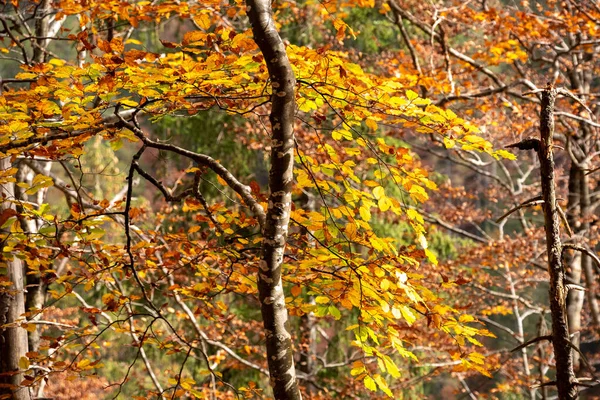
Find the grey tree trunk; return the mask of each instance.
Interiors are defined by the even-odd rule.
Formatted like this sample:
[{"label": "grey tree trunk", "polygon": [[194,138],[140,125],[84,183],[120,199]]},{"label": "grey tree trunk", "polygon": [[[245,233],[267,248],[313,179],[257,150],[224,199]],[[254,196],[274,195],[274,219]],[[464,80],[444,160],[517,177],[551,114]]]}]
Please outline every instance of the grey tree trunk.
[{"label": "grey tree trunk", "polygon": [[[23,373],[19,371],[19,359],[28,352],[27,331],[17,326],[0,329],[0,395],[12,395],[13,400],[30,400],[29,389],[19,387],[24,378]],[[11,286],[0,290],[0,326],[17,321],[25,311],[24,281],[23,266],[20,260],[16,258],[7,258],[0,260],[0,269],[5,269]],[[0,206],[3,213],[8,209],[14,209],[14,205],[5,199],[14,199],[14,183],[6,183],[0,186],[0,190],[4,200]],[[11,167],[10,158],[2,158],[0,162],[0,170],[5,170]]]},{"label": "grey tree trunk", "polygon": [[246,0],[247,11],[252,27],[255,41],[263,54],[269,73],[272,89],[272,107],[270,116],[271,130],[271,146],[269,184],[270,192],[265,224],[263,231],[262,253],[258,274],[258,283],[259,297],[266,339],[266,346],[271,385],[276,400],[295,400],[301,398],[295,370],[291,337],[287,327],[288,315],[281,277],[281,271],[286,243],[291,209],[291,191],[293,183],[294,141],[293,125],[295,110],[295,78],[282,40],[277,31],[273,20],[270,0]]},{"label": "grey tree trunk", "polygon": [[51,0],[41,0],[37,9],[35,21],[35,33],[36,37],[34,41],[33,56],[33,63],[43,63],[46,57],[46,48],[49,42],[48,36],[49,30],[49,21],[51,10]]},{"label": "grey tree trunk", "polygon": [[[24,375],[19,370],[19,361],[29,350],[27,331],[20,327],[14,326],[0,330],[0,384],[6,384],[0,386],[0,395],[9,394],[16,400],[31,400],[29,388],[18,387],[23,382]],[[1,260],[0,268],[6,268],[6,274],[12,286],[7,290],[0,292],[0,325],[16,322],[25,312],[24,266],[18,258]],[[42,0],[36,8],[35,23],[35,37],[32,42],[33,48],[31,63],[44,63],[46,56],[46,48],[49,42],[49,23],[51,16],[51,0]],[[41,309],[43,305],[43,286],[39,276],[30,276],[31,292],[27,300],[29,306]],[[6,201],[8,199],[14,200],[19,198],[13,183],[6,183],[0,187],[3,198],[1,206],[2,211],[16,208],[13,203]],[[0,160],[0,169],[4,170],[11,167],[11,161],[8,157]],[[39,334],[37,330],[33,335],[33,341],[39,345]],[[32,231],[25,226],[25,232]],[[36,230],[35,223],[31,222]],[[22,60],[27,63],[29,59]]]}]

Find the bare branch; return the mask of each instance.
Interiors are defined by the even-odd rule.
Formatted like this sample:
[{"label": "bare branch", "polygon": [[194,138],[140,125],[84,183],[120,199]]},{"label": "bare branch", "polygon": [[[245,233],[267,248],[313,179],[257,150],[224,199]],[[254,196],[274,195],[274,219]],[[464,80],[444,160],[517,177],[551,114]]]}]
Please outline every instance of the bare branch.
[{"label": "bare branch", "polygon": [[540,195],[525,201],[522,203],[511,209],[504,214],[496,220],[496,224],[501,222],[511,214],[516,211],[524,207],[538,205],[543,203],[543,200],[541,200],[541,195]]},{"label": "bare branch", "polygon": [[126,121],[121,117],[121,122],[125,127],[133,132],[142,142],[146,147],[151,148],[168,151],[179,154],[192,160],[198,164],[209,168],[222,178],[244,201],[247,206],[251,209],[257,218],[262,229],[265,225],[266,217],[265,211],[258,201],[253,196],[250,188],[238,181],[234,175],[220,163],[211,157],[206,155],[193,152],[172,144],[158,142],[147,138],[139,127],[131,123]]},{"label": "bare branch", "polygon": [[568,248],[574,250],[584,253],[593,259],[598,266],[599,268],[600,266],[600,257],[599,257],[593,252],[591,250],[584,247],[573,244],[566,243],[568,244],[563,244],[563,252],[564,254],[564,249]]},{"label": "bare branch", "polygon": [[511,352],[519,351],[520,350],[527,347],[532,344],[542,341],[546,340],[550,342],[552,342],[552,335],[545,335],[543,336],[539,336],[532,339],[522,344],[511,350]]}]

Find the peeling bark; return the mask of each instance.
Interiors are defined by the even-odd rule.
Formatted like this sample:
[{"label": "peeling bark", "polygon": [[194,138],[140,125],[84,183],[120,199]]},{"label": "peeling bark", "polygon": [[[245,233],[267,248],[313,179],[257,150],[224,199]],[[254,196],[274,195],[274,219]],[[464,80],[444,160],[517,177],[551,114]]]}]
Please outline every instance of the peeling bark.
[{"label": "peeling bark", "polygon": [[562,247],[559,228],[560,222],[556,197],[554,171],[553,145],[554,121],[554,104],[557,91],[553,88],[548,88],[542,92],[542,98],[540,120],[540,130],[541,138],[538,153],[541,177],[547,247],[548,261],[548,270],[550,277],[550,306],[552,318],[552,340],[556,363],[556,381],[559,400],[567,400],[579,398],[573,366],[566,312],[566,304],[567,290],[565,286],[566,273],[561,259]]},{"label": "peeling bark", "polygon": [[259,267],[258,276],[259,297],[266,339],[267,354],[270,377],[275,399],[280,400],[301,399],[295,370],[291,337],[286,327],[288,316],[281,277],[281,271],[288,230],[291,207],[291,191],[293,183],[294,137],[293,127],[295,108],[295,78],[283,42],[276,29],[272,16],[271,4],[269,0],[246,0],[247,11],[252,27],[255,41],[263,54],[270,75],[272,91],[272,107],[270,116],[271,130],[271,145],[269,185],[270,193],[265,224],[263,230],[262,257]]}]

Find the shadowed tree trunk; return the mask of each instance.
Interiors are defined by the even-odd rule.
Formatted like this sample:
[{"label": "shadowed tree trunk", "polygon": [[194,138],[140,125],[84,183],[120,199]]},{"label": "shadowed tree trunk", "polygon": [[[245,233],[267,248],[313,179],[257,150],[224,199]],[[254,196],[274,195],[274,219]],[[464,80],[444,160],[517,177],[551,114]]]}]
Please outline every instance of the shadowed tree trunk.
[{"label": "shadowed tree trunk", "polygon": [[[593,151],[589,139],[594,136],[590,126],[585,122],[581,122],[578,129],[568,139],[569,153],[571,160],[569,179],[569,202],[567,210],[568,221],[576,237],[586,238],[589,234],[590,224],[590,196],[587,157]],[[587,302],[594,327],[600,326],[600,312],[595,293],[595,278],[591,258],[585,253],[576,252],[567,262],[570,283],[578,284],[583,283],[581,277],[585,277],[584,285],[588,289],[585,293],[581,291],[570,291],[567,300],[569,331],[572,336],[573,345],[579,347],[581,340],[581,321],[584,296]],[[595,77],[590,71],[582,67],[583,61],[580,55],[573,55],[574,64],[567,74],[571,91],[578,94],[585,101],[589,96]],[[574,368],[577,372],[580,367],[580,357],[578,352],[572,351]],[[574,44],[578,39],[573,36],[569,36],[569,41]]]},{"label": "shadowed tree trunk", "polygon": [[[593,324],[597,331],[600,324],[600,311],[596,296],[595,276],[593,268],[593,260],[588,254],[584,253],[581,256],[581,263],[583,272],[586,279],[587,295],[587,299]],[[588,164],[582,166],[582,171],[580,193],[580,213],[582,222],[580,232],[585,237],[589,237],[591,229],[591,224],[590,220],[593,213],[591,206],[591,200],[589,176],[587,173]]]},{"label": "shadowed tree trunk", "polygon": [[[571,162],[569,173],[567,216],[567,220],[574,232],[580,232],[581,221],[579,220],[580,198],[580,189],[582,172],[575,162]],[[577,290],[570,290],[566,299],[569,333],[572,337],[573,346],[579,346],[580,342],[581,316],[583,306],[584,296],[583,291]],[[569,283],[580,284],[582,276],[582,256],[581,252],[574,252],[572,256],[565,261]],[[578,352],[572,351],[574,371],[579,370],[580,358]]]},{"label": "shadowed tree trunk", "polygon": [[246,0],[247,11],[252,27],[254,38],[264,57],[268,69],[272,90],[272,107],[270,116],[271,130],[271,145],[269,185],[270,192],[265,225],[263,229],[262,258],[259,265],[258,278],[259,299],[265,332],[268,363],[271,383],[276,400],[292,400],[301,399],[294,364],[291,336],[286,327],[288,316],[281,277],[281,272],[291,210],[291,191],[293,183],[294,137],[293,127],[295,108],[295,78],[282,41],[277,31],[273,20],[270,0]]}]

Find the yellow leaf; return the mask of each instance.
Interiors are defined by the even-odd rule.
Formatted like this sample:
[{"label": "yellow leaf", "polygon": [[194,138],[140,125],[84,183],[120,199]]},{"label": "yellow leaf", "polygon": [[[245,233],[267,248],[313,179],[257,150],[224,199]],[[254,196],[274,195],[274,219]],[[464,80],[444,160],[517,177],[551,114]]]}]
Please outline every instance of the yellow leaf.
[{"label": "yellow leaf", "polygon": [[323,222],[327,220],[327,217],[320,213],[319,212],[311,211],[308,215],[310,221],[313,222]]},{"label": "yellow leaf", "polygon": [[379,374],[375,374],[377,375],[374,375],[375,381],[381,390],[389,397],[393,397],[393,395],[387,384]]},{"label": "yellow leaf", "polygon": [[18,363],[20,371],[21,370],[24,371],[28,369],[30,365],[29,359],[27,357],[23,356],[21,357],[20,358]]},{"label": "yellow leaf", "polygon": [[[298,102],[298,107],[301,111],[305,112],[309,112],[312,110],[317,110],[317,104],[313,101],[309,99],[301,98]],[[340,139],[335,139],[338,140]]]},{"label": "yellow leaf", "polygon": [[360,361],[355,361],[352,366],[351,372],[351,376],[356,376],[366,371],[363,363]]},{"label": "yellow leaf", "polygon": [[483,375],[489,378],[493,378],[493,377],[488,370],[484,368],[477,365],[475,365],[474,368],[476,370],[482,374]]},{"label": "yellow leaf", "polygon": [[371,377],[367,375],[364,379],[364,384],[366,388],[372,391],[376,391],[377,390],[377,386],[375,382]]},{"label": "yellow leaf", "polygon": [[88,228],[89,232],[85,237],[86,240],[93,240],[98,239],[104,236],[105,232],[103,229],[99,228]]},{"label": "yellow leaf", "polygon": [[407,306],[401,305],[400,304],[399,309],[403,317],[409,325],[411,325],[416,321],[416,317],[412,311]]},{"label": "yellow leaf", "polygon": [[385,357],[383,361],[384,361],[387,370],[390,375],[395,378],[400,378],[401,374],[398,368],[391,358],[387,357]]},{"label": "yellow leaf", "polygon": [[475,321],[475,319],[473,316],[466,314],[464,314],[459,317],[459,322],[463,323]]},{"label": "yellow leaf", "polygon": [[373,236],[369,238],[370,245],[371,244],[375,250],[379,251],[383,251],[384,249],[384,242],[383,242],[378,238],[374,236]]},{"label": "yellow leaf", "polygon": [[485,356],[477,352],[473,352],[468,355],[468,358],[475,363],[480,365],[484,365],[485,357]]},{"label": "yellow leaf", "polygon": [[429,197],[426,191],[420,186],[416,185],[412,185],[409,191],[410,194],[412,198],[420,202],[424,202],[428,200]]},{"label": "yellow leaf", "polygon": [[315,302],[318,304],[326,304],[330,302],[330,299],[328,297],[324,296],[318,296],[315,298]]},{"label": "yellow leaf", "polygon": [[365,122],[367,126],[368,127],[374,131],[376,131],[378,127],[377,122],[371,118],[367,118],[365,121]]},{"label": "yellow leaf", "polygon": [[504,150],[498,150],[494,152],[494,154],[500,157],[511,160],[515,160],[517,158],[515,155],[508,151]]},{"label": "yellow leaf", "polygon": [[457,118],[457,116],[451,109],[447,109],[446,112],[446,118],[450,121],[451,121]]},{"label": "yellow leaf", "polygon": [[26,194],[31,195],[35,194],[36,193],[40,190],[51,186],[54,184],[53,179],[47,176],[41,174],[37,174],[33,179],[32,182],[32,186],[25,191]]},{"label": "yellow leaf", "polygon": [[379,199],[385,196],[385,191],[383,187],[379,186],[378,186],[373,189],[373,194],[375,198],[375,199]]},{"label": "yellow leaf", "polygon": [[345,233],[348,238],[348,239],[353,240],[356,238],[357,234],[357,228],[355,223],[354,222],[350,222],[346,225],[345,229]]},{"label": "yellow leaf", "polygon": [[371,214],[369,208],[365,206],[361,206],[359,210],[360,215],[363,220],[368,222],[371,218]]},{"label": "yellow leaf", "polygon": [[380,284],[380,288],[384,291],[387,291],[389,289],[390,285],[390,281],[387,279],[383,279]]},{"label": "yellow leaf", "polygon": [[438,261],[436,256],[435,255],[431,250],[427,249],[424,250],[427,257],[430,262],[435,265],[438,265]]},{"label": "yellow leaf", "polygon": [[390,209],[393,204],[391,200],[387,197],[381,197],[378,201],[378,208],[383,212],[384,212]]},{"label": "yellow leaf", "polygon": [[410,89],[406,91],[406,96],[408,99],[408,100],[412,101],[418,98],[419,97],[417,93]]},{"label": "yellow leaf", "polygon": [[422,216],[421,216],[419,212],[413,209],[408,209],[407,212],[407,216],[412,220],[422,225],[424,224],[424,220]]},{"label": "yellow leaf", "polygon": [[210,17],[205,13],[201,13],[201,14],[195,17],[194,20],[198,25],[201,28],[205,30],[209,29],[211,25]]},{"label": "yellow leaf", "polygon": [[447,137],[444,137],[443,140],[443,142],[446,148],[449,149],[453,148],[455,146],[455,142],[454,140]]},{"label": "yellow leaf", "polygon": [[332,137],[333,139],[338,141],[342,139],[350,140],[354,139],[352,133],[347,130],[343,129],[341,129],[332,132]]}]

